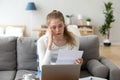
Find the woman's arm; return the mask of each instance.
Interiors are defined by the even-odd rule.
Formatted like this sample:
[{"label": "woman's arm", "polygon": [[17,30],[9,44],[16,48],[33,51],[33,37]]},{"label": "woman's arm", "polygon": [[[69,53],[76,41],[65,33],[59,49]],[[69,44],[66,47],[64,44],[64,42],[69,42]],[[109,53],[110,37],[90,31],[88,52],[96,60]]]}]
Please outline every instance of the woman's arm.
[{"label": "woman's arm", "polygon": [[51,50],[48,50],[46,45],[44,45],[48,43],[45,41],[45,37],[46,36],[42,37],[37,41],[37,53],[39,57],[39,63],[40,69],[41,71],[41,66],[46,64],[50,64],[51,58]]}]

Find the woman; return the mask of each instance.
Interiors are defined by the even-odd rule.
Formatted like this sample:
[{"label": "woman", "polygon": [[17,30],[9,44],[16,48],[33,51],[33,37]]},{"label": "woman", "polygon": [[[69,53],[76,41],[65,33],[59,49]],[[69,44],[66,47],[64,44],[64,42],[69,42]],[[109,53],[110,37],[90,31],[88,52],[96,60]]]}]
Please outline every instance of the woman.
[{"label": "woman", "polygon": [[[52,12],[47,15],[47,23],[46,23],[48,27],[48,34],[45,35],[40,38],[37,43],[37,52],[39,56],[39,61],[40,69],[41,71],[41,66],[44,65],[48,64],[55,63],[55,62],[57,58],[57,54],[59,50],[78,50],[79,48],[79,38],[70,32],[67,31],[67,29],[63,15],[60,11],[54,10]],[[81,59],[76,59],[75,63],[78,64],[82,64],[83,60]]]}]

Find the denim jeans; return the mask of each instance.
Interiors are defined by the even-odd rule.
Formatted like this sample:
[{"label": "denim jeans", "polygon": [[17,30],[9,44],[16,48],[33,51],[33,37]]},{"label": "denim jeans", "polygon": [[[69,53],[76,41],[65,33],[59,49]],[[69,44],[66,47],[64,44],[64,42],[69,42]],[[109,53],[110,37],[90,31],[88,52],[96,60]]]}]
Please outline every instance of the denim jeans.
[{"label": "denim jeans", "polygon": [[41,76],[41,71],[37,71],[37,72],[35,76],[36,78],[40,78]]}]

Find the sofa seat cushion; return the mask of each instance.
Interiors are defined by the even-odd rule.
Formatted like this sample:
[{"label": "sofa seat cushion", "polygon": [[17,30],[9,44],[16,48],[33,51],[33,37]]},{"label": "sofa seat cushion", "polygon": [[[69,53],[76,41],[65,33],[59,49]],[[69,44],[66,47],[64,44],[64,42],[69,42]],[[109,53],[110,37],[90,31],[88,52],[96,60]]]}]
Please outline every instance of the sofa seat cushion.
[{"label": "sofa seat cushion", "polygon": [[16,76],[16,71],[0,71],[0,80],[14,80],[15,74]]},{"label": "sofa seat cushion", "polygon": [[17,38],[15,37],[0,37],[0,70],[15,70],[16,68],[16,63],[17,65],[16,61],[17,63],[16,54],[16,48]]},{"label": "sofa seat cushion", "polygon": [[18,37],[17,44],[17,63],[18,65],[17,66],[18,70],[37,70],[37,58],[36,51],[36,47],[35,43],[36,39],[28,37],[20,37],[19,39]]},{"label": "sofa seat cushion", "polygon": [[80,73],[80,78],[89,77],[87,76],[92,76],[92,74],[87,71],[89,70],[81,70]]},{"label": "sofa seat cushion", "polygon": [[18,70],[16,74],[15,80],[19,80],[18,79],[23,77],[24,74],[32,74],[33,76],[34,77],[35,77],[36,71],[26,70]]}]

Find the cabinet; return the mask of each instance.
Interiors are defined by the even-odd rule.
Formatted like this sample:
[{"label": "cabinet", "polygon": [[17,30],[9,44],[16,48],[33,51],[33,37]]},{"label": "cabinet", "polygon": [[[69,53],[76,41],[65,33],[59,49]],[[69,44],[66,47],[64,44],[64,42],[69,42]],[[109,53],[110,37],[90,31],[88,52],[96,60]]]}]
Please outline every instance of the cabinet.
[{"label": "cabinet", "polygon": [[83,36],[94,35],[94,29],[92,25],[78,25],[78,28],[80,32],[81,36]]},{"label": "cabinet", "polygon": [[[91,25],[87,26],[89,25],[79,25],[78,28],[80,32],[81,36],[93,35],[94,33],[93,26]],[[44,35],[47,30],[47,28],[41,28],[37,29],[33,29],[34,32],[37,32],[37,38],[42,37],[40,36]]]},{"label": "cabinet", "polygon": [[37,32],[37,38],[38,38],[45,34],[47,30],[47,28],[40,28],[38,29],[34,29],[31,31]]}]

